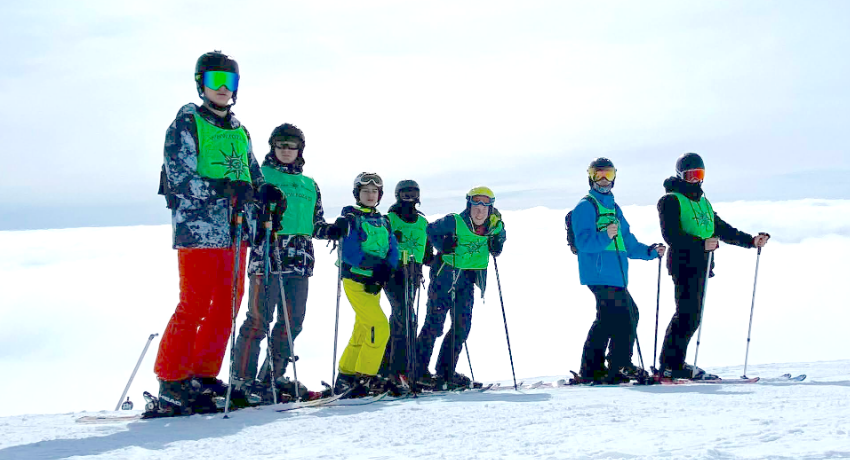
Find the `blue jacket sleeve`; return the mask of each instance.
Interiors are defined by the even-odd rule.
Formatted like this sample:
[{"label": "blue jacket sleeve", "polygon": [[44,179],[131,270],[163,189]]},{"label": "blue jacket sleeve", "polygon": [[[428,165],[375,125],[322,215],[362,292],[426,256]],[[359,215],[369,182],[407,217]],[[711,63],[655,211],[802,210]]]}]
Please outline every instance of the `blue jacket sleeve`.
[{"label": "blue jacket sleeve", "polygon": [[573,211],[571,217],[572,226],[575,236],[576,248],[581,252],[591,253],[602,252],[610,244],[611,240],[608,236],[606,231],[596,231],[596,211],[593,203],[583,199],[576,207]]},{"label": "blue jacket sleeve", "polygon": [[639,242],[630,230],[630,226],[622,213],[621,209],[617,206],[617,212],[620,223],[619,230],[623,238],[627,253],[628,258],[632,259],[647,260],[658,258],[658,254],[654,249],[650,250],[649,246],[646,245]]},{"label": "blue jacket sleeve", "polygon": [[396,238],[394,234],[390,231],[389,238],[389,249],[386,260],[390,266],[395,270],[398,266],[399,260],[399,256],[398,243]]},{"label": "blue jacket sleeve", "polygon": [[428,240],[438,251],[444,246],[443,242],[447,238],[454,236],[455,230],[455,220],[453,215],[450,214],[427,225],[427,234]]}]

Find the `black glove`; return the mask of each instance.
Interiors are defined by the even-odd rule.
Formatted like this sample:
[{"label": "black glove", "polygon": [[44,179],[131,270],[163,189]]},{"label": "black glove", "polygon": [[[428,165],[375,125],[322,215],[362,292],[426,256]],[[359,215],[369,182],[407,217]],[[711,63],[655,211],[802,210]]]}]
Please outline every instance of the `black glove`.
[{"label": "black glove", "polygon": [[344,217],[338,217],[334,223],[329,227],[327,232],[328,238],[332,240],[338,240],[342,238],[347,235],[349,224],[348,220]]},{"label": "black glove", "polygon": [[221,193],[235,201],[234,207],[237,209],[241,209],[246,203],[253,202],[255,193],[252,184],[246,181],[241,181],[227,180],[221,187]]},{"label": "black glove", "polygon": [[403,239],[403,234],[402,232],[397,230],[393,233],[398,243],[401,243]]},{"label": "black glove", "polygon": [[279,188],[269,183],[263,183],[258,189],[257,193],[260,204],[264,209],[272,210],[281,214],[286,211],[287,203],[286,198]]},{"label": "black glove", "polygon": [[375,295],[379,294],[382,289],[382,286],[377,284],[368,284],[364,285],[364,292],[374,295]]},{"label": "black glove", "polygon": [[458,243],[457,236],[455,235],[451,235],[444,238],[440,250],[444,254],[453,253]]},{"label": "black glove", "polygon": [[372,277],[376,283],[377,283],[381,286],[385,285],[387,281],[389,281],[392,275],[392,268],[386,263],[381,263],[373,268],[373,275]]},{"label": "black glove", "polygon": [[495,252],[495,239],[492,237],[488,237],[488,251],[495,256],[498,256],[499,254]]}]

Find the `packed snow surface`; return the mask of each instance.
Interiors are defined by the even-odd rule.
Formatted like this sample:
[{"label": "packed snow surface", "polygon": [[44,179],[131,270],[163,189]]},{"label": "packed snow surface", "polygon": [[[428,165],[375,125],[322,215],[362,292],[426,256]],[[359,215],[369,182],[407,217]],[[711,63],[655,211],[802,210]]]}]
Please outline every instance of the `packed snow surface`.
[{"label": "packed snow surface", "polygon": [[[748,377],[761,376],[767,381],[742,385],[695,384],[678,386],[612,387],[573,387],[520,391],[494,391],[398,401],[382,401],[366,406],[313,408],[280,413],[271,406],[234,412],[228,420],[221,415],[98,424],[76,423],[78,417],[96,414],[89,412],[0,418],[0,459],[205,459],[222,458],[245,459],[551,459],[574,458],[610,459],[669,458],[850,458],[850,360],[828,362],[761,365],[748,368]],[[809,375],[803,383],[781,383],[769,379],[784,373]],[[742,367],[712,368],[723,377],[740,377]],[[558,375],[524,380],[555,380]]]}]

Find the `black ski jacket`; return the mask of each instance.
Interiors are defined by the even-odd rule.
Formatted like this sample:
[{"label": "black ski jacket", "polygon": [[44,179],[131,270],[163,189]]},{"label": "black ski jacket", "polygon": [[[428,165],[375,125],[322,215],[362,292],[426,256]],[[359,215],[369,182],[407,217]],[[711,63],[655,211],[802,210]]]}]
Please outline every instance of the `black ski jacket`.
[{"label": "black ski jacket", "polygon": [[[658,202],[657,206],[662,234],[670,249],[667,254],[667,262],[668,272],[675,277],[684,277],[696,275],[704,276],[709,255],[704,248],[704,240],[684,232],[681,225],[679,200],[670,192],[679,192],[691,200],[698,201],[704,193],[699,183],[691,184],[677,177],[670,177],[663,182],[666,193]],[[715,211],[714,216],[715,231],[713,236],[726,243],[746,248],[754,248],[752,235],[738,230],[721,219]],[[718,256],[715,251],[714,260]],[[714,276],[713,270],[709,276]],[[712,261],[712,270],[715,265]]]}]

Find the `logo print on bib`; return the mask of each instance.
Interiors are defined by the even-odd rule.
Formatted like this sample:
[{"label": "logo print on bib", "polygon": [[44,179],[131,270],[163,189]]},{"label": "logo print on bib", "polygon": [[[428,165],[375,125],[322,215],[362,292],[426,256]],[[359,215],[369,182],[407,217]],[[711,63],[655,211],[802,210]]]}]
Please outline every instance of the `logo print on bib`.
[{"label": "logo print on bib", "polygon": [[211,164],[224,166],[228,171],[224,174],[228,177],[233,177],[234,180],[240,180],[242,177],[242,173],[246,166],[240,155],[236,150],[235,145],[231,143],[232,151],[231,155],[226,154],[225,152],[220,150],[224,161],[218,162],[214,162]]}]

